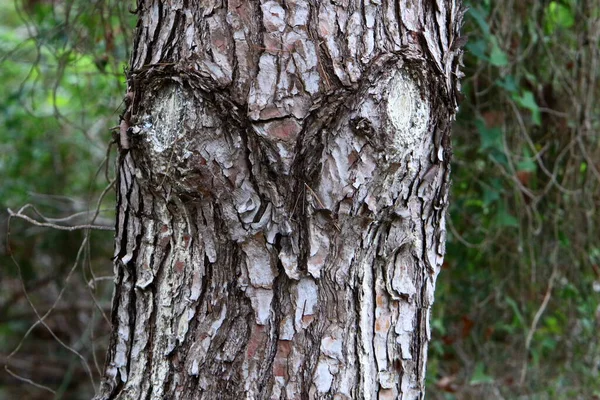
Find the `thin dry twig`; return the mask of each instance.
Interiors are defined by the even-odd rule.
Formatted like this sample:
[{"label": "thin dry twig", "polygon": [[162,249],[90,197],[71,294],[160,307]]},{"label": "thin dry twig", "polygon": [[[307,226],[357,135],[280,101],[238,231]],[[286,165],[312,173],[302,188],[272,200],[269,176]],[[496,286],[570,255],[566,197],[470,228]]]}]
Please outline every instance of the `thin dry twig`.
[{"label": "thin dry twig", "polygon": [[554,263],[554,267],[551,275],[548,282],[548,287],[545,294],[544,298],[533,319],[526,338],[525,345],[525,358],[523,366],[521,372],[520,381],[520,385],[523,385],[525,381],[527,372],[529,350],[530,350],[531,343],[536,330],[540,319],[546,309],[551,297],[552,292],[556,276],[558,271],[556,262]]},{"label": "thin dry twig", "polygon": [[[25,220],[36,226],[45,227],[61,230],[68,231],[73,231],[85,229],[95,230],[114,231],[115,228],[112,226],[98,225],[89,224],[68,226],[60,225],[53,222],[47,222],[51,220],[42,214],[31,204],[27,204],[22,207],[15,213],[12,209],[8,208],[7,211],[10,217],[13,217]],[[46,222],[41,222],[34,219],[22,213],[30,208],[33,209],[36,214]]]},{"label": "thin dry twig", "polygon": [[[111,230],[115,228],[92,224],[101,212],[100,206],[103,200],[106,195],[113,186],[115,181],[113,180],[108,184],[99,197],[91,220],[91,224],[84,225],[68,226],[58,225],[52,221],[67,221],[74,216],[58,219],[51,219],[46,217],[32,205],[28,204],[20,208],[16,213],[8,209],[9,217],[7,227],[7,247],[10,256],[18,271],[21,284],[24,295],[31,308],[34,312],[37,319],[30,327],[23,336],[15,348],[6,358],[5,369],[9,374],[19,380],[56,394],[56,392],[47,386],[37,383],[28,378],[22,376],[13,371],[9,367],[9,363],[12,357],[18,353],[27,338],[38,325],[44,326],[55,340],[63,347],[78,357],[81,361],[90,379],[92,386],[95,387],[95,383],[93,374],[87,361],[82,354],[59,338],[53,330],[45,321],[56,308],[66,291],[69,282],[74,272],[81,261],[85,249],[86,249],[90,239],[90,234],[92,230]],[[48,227],[61,230],[73,231],[79,229],[85,229],[86,233],[77,253],[76,259],[65,280],[65,284],[59,293],[56,299],[49,309],[42,316],[32,301],[25,285],[20,265],[14,257],[10,247],[10,223],[12,218],[19,218],[27,221],[37,226]],[[31,209],[45,222],[40,222],[24,214],[27,209]],[[95,305],[100,311],[105,320],[109,321],[108,317],[96,299],[92,294],[92,299]],[[88,211],[80,214],[92,213],[92,211]]]},{"label": "thin dry twig", "polygon": [[50,315],[62,298],[68,286],[69,281],[79,263],[87,238],[84,239],[77,254],[76,259],[65,280],[65,284],[59,293],[53,304],[43,316],[39,313],[32,301],[25,285],[20,264],[16,260],[10,247],[10,223],[13,216],[11,215],[8,220],[7,237],[7,247],[9,251],[9,255],[17,269],[24,294],[27,301],[37,317],[37,321],[33,323],[23,336],[13,351],[7,357],[5,367],[6,371],[15,378],[25,382],[33,384],[37,387],[50,391],[51,393],[55,393],[53,390],[45,386],[34,382],[10,370],[9,363],[12,357],[18,353],[27,338],[38,325],[43,325],[55,340],[62,346],[80,359],[90,378],[92,384],[95,388],[95,383],[93,375],[89,366],[83,355],[60,339],[52,329],[46,324],[45,319]]}]

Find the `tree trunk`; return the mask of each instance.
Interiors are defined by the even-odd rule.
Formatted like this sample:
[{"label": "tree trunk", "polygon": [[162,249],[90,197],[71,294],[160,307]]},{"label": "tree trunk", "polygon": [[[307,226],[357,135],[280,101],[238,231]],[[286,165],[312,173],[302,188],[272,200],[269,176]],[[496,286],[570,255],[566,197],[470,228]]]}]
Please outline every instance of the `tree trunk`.
[{"label": "tree trunk", "polygon": [[96,399],[423,399],[430,310],[434,299],[435,280],[443,259],[449,172],[449,128],[456,109],[460,56],[458,30],[463,15],[457,0],[223,1],[139,0],[137,33],[128,78],[127,110],[122,119],[118,168],[118,190],[113,327],[104,380]]}]

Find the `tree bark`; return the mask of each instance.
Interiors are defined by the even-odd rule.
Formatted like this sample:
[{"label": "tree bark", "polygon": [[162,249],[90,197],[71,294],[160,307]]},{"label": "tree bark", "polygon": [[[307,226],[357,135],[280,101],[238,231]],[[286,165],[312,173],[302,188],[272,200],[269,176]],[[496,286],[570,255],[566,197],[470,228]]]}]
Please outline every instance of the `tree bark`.
[{"label": "tree bark", "polygon": [[127,109],[122,118],[118,167],[117,231],[115,241],[115,291],[112,318],[113,326],[104,379],[96,399],[423,399],[430,312],[436,277],[443,259],[450,156],[449,128],[456,109],[460,58],[458,31],[463,16],[458,0],[224,1],[140,0],[138,6],[139,19],[128,79]]}]

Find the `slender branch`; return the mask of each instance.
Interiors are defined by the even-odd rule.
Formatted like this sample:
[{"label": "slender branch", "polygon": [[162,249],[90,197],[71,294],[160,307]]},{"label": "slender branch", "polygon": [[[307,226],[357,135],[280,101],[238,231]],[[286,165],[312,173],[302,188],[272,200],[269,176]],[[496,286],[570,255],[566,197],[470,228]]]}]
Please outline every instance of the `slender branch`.
[{"label": "slender branch", "polygon": [[22,214],[26,209],[31,208],[45,221],[49,221],[51,220],[42,215],[33,205],[28,204],[19,209],[16,213],[9,208],[7,210],[10,216],[25,220],[34,225],[42,227],[46,227],[56,229],[58,230],[71,231],[86,229],[109,231],[114,231],[114,226],[96,225],[90,224],[67,226],[61,225],[51,222],[41,222],[34,219],[24,214]]}]

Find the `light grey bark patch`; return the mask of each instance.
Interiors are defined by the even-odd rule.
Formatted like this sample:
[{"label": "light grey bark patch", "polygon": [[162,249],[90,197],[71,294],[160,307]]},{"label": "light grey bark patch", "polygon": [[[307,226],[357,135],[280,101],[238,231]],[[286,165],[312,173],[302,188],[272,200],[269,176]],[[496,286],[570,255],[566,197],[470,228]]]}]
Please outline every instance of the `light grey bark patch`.
[{"label": "light grey bark patch", "polygon": [[423,143],[424,135],[428,133],[430,113],[429,96],[425,91],[422,84],[415,79],[414,73],[412,77],[404,67],[394,74],[389,83],[386,108],[388,117],[393,127],[396,131],[394,137],[394,150],[404,152],[406,148],[417,150],[417,144]]},{"label": "light grey bark patch", "polygon": [[269,322],[271,315],[271,308],[273,297],[273,290],[269,289],[251,287],[246,288],[246,294],[250,299],[252,307],[254,311],[255,320],[257,325],[265,325]]},{"label": "light grey bark patch", "polygon": [[271,256],[269,251],[266,247],[266,243],[262,234],[260,234],[253,237],[249,237],[245,242],[241,244],[241,247],[246,256],[246,264],[248,271],[248,277],[252,286],[258,288],[271,289],[274,281],[278,274],[271,261]]},{"label": "light grey bark patch", "polygon": [[295,310],[294,326],[297,332],[307,328],[312,322],[317,311],[319,290],[317,285],[313,279],[309,278],[304,278],[293,285],[292,294]]},{"label": "light grey bark patch", "polygon": [[239,188],[235,189],[232,194],[236,209],[241,218],[242,222],[249,224],[253,221],[255,216],[259,209],[261,204],[261,200],[257,194],[253,189],[251,184],[248,180],[244,180]]},{"label": "light grey bark patch", "polygon": [[369,63],[372,59],[376,44],[375,43],[375,22],[378,9],[381,3],[370,1],[372,2],[366,2],[364,6],[364,14],[363,16],[365,24],[365,32],[362,39],[362,46],[364,50],[361,59],[361,63],[365,64]]},{"label": "light grey bark patch", "polygon": [[178,134],[182,132],[182,116],[185,115],[185,109],[189,104],[189,100],[184,95],[181,89],[178,85],[172,84],[164,87],[156,93],[156,97],[153,103],[153,107],[146,116],[142,118],[143,122],[142,127],[142,138],[149,143],[153,152],[161,153],[168,149],[172,148],[178,138]]},{"label": "light grey bark patch", "polygon": [[261,8],[263,13],[263,24],[267,32],[272,32],[276,31],[283,32],[286,26],[285,19],[286,21],[286,13],[284,9],[280,4],[275,1],[267,1],[261,4]]},{"label": "light grey bark patch", "polygon": [[402,298],[407,299],[412,301],[417,292],[417,288],[415,286],[416,267],[412,255],[406,251],[400,251],[391,261],[388,265],[388,271],[391,272],[390,292],[398,299]]},{"label": "light grey bark patch", "polygon": [[342,83],[349,86],[351,83],[345,70],[343,63],[342,53],[337,42],[339,37],[338,32],[339,25],[336,16],[335,6],[329,2],[322,2],[318,8],[318,32],[320,40],[322,40],[326,50],[326,54],[331,61],[334,73]]},{"label": "light grey bark patch", "polygon": [[292,250],[291,246],[288,245],[283,247],[278,256],[287,276],[291,279],[297,280],[301,278],[301,274],[298,268],[298,254]]},{"label": "light grey bark patch", "polygon": [[[292,86],[290,87],[289,94],[296,95],[304,91],[308,92],[311,96],[318,93],[320,81],[320,76],[317,70],[318,60],[316,45],[310,40],[306,31],[302,30],[287,32],[283,37],[284,50],[289,54],[282,54],[282,56],[289,57],[289,61],[286,69],[292,81]],[[304,85],[298,86],[293,81],[295,77],[294,75],[298,76]],[[296,116],[300,118],[304,116]]]},{"label": "light grey bark patch", "polygon": [[224,13],[220,12],[207,19],[209,30],[211,47],[210,48],[210,53],[212,57],[212,61],[217,65],[221,72],[219,73],[215,71],[214,76],[217,81],[224,86],[230,84],[232,80],[233,70],[233,57],[226,19]]},{"label": "light grey bark patch", "polygon": [[[377,369],[373,345],[374,341],[374,326],[375,318],[374,311],[376,307],[375,284],[374,269],[372,267],[375,256],[375,249],[370,247],[366,250],[366,256],[362,259],[357,272],[360,283],[358,290],[358,302],[360,306],[358,317],[359,340],[358,349],[358,360],[361,365],[360,387],[362,392],[365,397],[370,399],[375,398],[378,388],[377,379]],[[372,226],[366,232],[366,236],[363,241],[363,246],[369,246],[369,244],[378,242],[377,236],[379,235],[378,229]]]},{"label": "light grey bark patch", "polygon": [[[274,96],[277,80],[279,73],[277,67],[277,58],[271,54],[263,53],[260,58],[258,66],[259,70],[257,77],[251,86],[248,101],[249,117],[254,120],[261,120],[261,112],[271,104]],[[284,116],[283,112],[277,112],[277,109],[272,106],[266,111],[272,111],[272,115],[268,114],[270,118]]]}]

